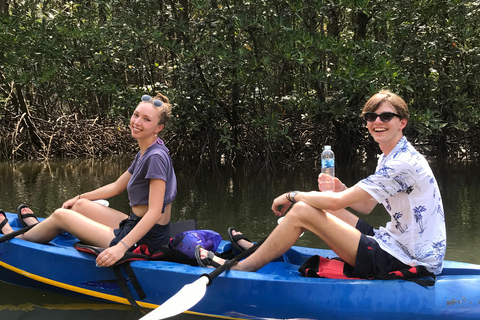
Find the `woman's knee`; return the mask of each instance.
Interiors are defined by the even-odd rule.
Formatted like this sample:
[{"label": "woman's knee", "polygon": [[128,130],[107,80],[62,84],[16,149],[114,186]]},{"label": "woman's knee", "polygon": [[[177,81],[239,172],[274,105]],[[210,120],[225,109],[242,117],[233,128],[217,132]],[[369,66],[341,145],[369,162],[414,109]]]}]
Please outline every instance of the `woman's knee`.
[{"label": "woman's knee", "polygon": [[83,199],[81,198],[77,200],[72,208],[72,210],[79,212],[81,211],[90,205],[91,201],[87,199]]},{"label": "woman's knee", "polygon": [[70,209],[58,208],[60,209],[56,209],[50,216],[49,219],[56,220],[54,221],[60,222],[66,220],[71,215],[71,211]]}]

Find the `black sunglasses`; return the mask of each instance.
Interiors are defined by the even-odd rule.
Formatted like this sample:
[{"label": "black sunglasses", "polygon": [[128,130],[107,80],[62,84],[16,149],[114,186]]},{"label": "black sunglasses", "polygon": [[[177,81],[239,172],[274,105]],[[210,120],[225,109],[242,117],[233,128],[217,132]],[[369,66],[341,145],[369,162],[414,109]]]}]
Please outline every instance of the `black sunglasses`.
[{"label": "black sunglasses", "polygon": [[143,95],[141,98],[142,101],[147,102],[151,102],[156,107],[160,107],[164,104],[163,103],[161,100],[153,100],[153,98],[151,96],[147,95]]},{"label": "black sunglasses", "polygon": [[375,122],[378,116],[382,122],[388,122],[392,120],[395,116],[400,118],[400,116],[399,115],[392,112],[386,112],[379,114],[374,113],[376,112],[365,112],[363,115],[363,116],[367,122]]}]

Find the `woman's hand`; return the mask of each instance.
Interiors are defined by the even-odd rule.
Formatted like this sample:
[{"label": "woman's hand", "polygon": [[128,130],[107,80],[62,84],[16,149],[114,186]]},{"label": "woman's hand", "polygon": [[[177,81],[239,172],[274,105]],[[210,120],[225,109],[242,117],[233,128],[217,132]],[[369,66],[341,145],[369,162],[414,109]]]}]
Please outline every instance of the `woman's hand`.
[{"label": "woman's hand", "polygon": [[287,210],[288,210],[292,203],[287,199],[287,193],[285,193],[281,195],[274,199],[272,206],[272,210],[275,214],[276,216],[280,216],[284,215]]},{"label": "woman's hand", "polygon": [[99,254],[96,259],[96,265],[99,267],[109,267],[113,265],[123,257],[126,251],[126,247],[119,242],[118,244],[112,247],[110,247],[106,249]]},{"label": "woman's hand", "polygon": [[[349,188],[344,184],[339,180],[339,179],[335,177],[334,179],[335,187],[335,192],[341,192]],[[318,177],[318,185],[319,191],[322,191],[322,186],[324,181],[332,179],[333,178],[323,173],[320,173]]]},{"label": "woman's hand", "polygon": [[71,209],[78,200],[80,197],[80,195],[79,195],[75,196],[75,197],[68,200],[63,203],[62,208],[69,209]]}]

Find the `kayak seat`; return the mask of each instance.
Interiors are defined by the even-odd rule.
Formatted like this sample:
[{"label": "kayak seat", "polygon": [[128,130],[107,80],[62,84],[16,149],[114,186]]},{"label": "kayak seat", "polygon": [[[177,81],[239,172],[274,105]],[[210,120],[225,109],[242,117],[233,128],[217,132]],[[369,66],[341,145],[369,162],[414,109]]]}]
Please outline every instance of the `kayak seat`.
[{"label": "kayak seat", "polygon": [[197,223],[196,219],[188,219],[190,220],[185,220],[171,223],[170,227],[170,231],[171,237],[173,237],[178,234],[185,231],[193,230],[197,230]]}]

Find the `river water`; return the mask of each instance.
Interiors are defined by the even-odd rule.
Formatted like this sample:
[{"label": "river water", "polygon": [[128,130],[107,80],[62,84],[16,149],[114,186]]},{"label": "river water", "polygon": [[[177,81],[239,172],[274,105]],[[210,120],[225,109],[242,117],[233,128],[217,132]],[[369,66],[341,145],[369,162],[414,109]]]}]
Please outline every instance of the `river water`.
[{"label": "river water", "polygon": [[[270,210],[271,202],[277,195],[289,190],[315,190],[318,169],[309,167],[293,170],[279,170],[274,174],[260,170],[226,169],[199,172],[195,175],[177,167],[178,194],[173,207],[173,221],[196,218],[199,228],[216,230],[226,239],[228,227],[232,226],[244,231],[251,240],[257,241],[267,236],[276,225],[277,219]],[[14,213],[18,204],[27,203],[39,216],[46,217],[70,197],[108,183],[114,180],[127,169],[131,159],[123,158],[111,158],[98,160],[75,160],[47,162],[0,163],[0,209]],[[447,259],[480,264],[480,233],[479,210],[476,199],[480,199],[480,185],[478,181],[479,164],[452,165],[435,162],[432,166],[440,186],[444,202],[447,225]],[[43,319],[56,320],[65,319],[72,320],[81,319],[98,320],[102,319],[133,320],[139,318],[139,314],[130,307],[75,298],[14,286],[0,282],[0,320],[20,319],[24,320]],[[349,186],[371,173],[376,164],[337,168],[337,176]],[[384,225],[388,218],[382,207],[378,206],[371,214],[361,217],[374,226]],[[296,245],[326,248],[325,243],[307,231]],[[110,206],[125,212],[129,210],[126,193],[110,199]],[[184,314],[173,318],[177,320],[199,320],[198,316]]]}]

